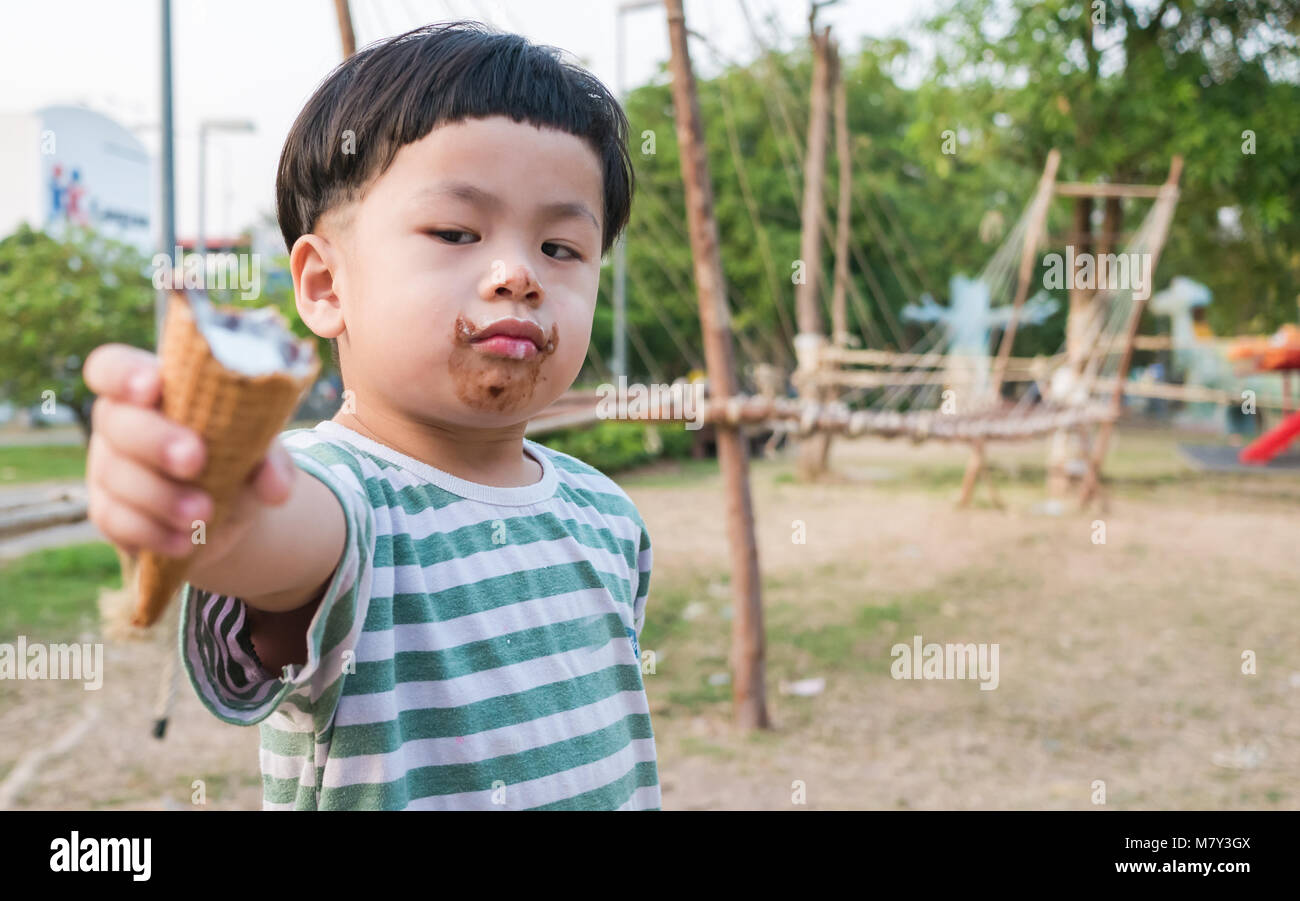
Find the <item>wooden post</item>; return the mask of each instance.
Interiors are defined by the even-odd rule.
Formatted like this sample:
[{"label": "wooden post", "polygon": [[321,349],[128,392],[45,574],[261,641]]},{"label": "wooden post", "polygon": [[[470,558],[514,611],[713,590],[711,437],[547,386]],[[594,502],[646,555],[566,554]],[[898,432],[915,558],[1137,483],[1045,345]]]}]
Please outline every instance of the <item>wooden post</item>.
[{"label": "wooden post", "polygon": [[846,308],[850,230],[850,212],[852,196],[850,135],[848,130],[846,90],[837,45],[831,48],[835,61],[835,95],[834,102],[836,149],[839,172],[834,280],[832,300],[832,343],[838,347],[845,347],[848,343]]},{"label": "wooden post", "polygon": [[964,507],[968,505],[972,497],[977,480],[982,470],[985,458],[985,444],[983,440],[978,440],[972,443],[972,448],[964,475],[957,507]]},{"label": "wooden post", "polygon": [[337,16],[344,59],[349,58],[356,53],[355,36],[348,0],[335,0],[335,7]]},{"label": "wooden post", "polygon": [[[736,391],[729,321],[709,170],[692,67],[690,62],[682,0],[665,0],[671,49],[672,90],[694,268],[711,404],[724,404]],[[733,676],[733,713],[736,726],[747,729],[770,727],[765,699],[765,649],[759,569],[749,481],[747,449],[737,427],[720,423],[716,427],[718,460],[724,480],[733,602],[731,664]]]},{"label": "wooden post", "polygon": [[[800,250],[804,278],[796,287],[796,305],[798,333],[795,339],[799,371],[795,382],[802,400],[821,403],[826,395],[816,384],[815,374],[820,367],[820,352],[825,343],[819,300],[821,277],[821,243],[820,220],[823,210],[823,189],[831,88],[835,65],[830,46],[829,25],[818,34],[810,19],[813,66],[811,105],[805,161]],[[824,472],[829,448],[829,434],[817,432],[799,441],[798,471],[801,479],[815,479]]]},{"label": "wooden post", "polygon": [[[1080,496],[1080,508],[1085,509],[1096,494],[1100,483],[1100,468],[1105,459],[1115,423],[1121,413],[1125,386],[1133,352],[1135,340],[1146,298],[1136,298],[1132,301],[1127,324],[1126,341],[1115,380],[1115,386],[1111,401],[1112,418],[1101,424]],[[1179,192],[1178,186],[1183,165],[1183,158],[1177,155],[1172,158],[1170,171],[1157,202],[1158,206],[1153,230],[1152,259],[1150,270],[1153,283]],[[1153,290],[1154,284],[1146,285],[1148,295]]]}]

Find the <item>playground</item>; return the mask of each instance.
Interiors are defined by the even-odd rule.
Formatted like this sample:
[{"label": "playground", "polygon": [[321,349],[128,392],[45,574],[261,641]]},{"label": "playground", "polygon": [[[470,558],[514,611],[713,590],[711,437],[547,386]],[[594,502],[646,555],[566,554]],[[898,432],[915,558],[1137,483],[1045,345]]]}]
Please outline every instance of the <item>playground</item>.
[{"label": "playground", "polygon": [[[1094,807],[1095,780],[1105,781],[1105,806],[1118,809],[1293,809],[1298,802],[1292,777],[1300,752],[1300,640],[1290,625],[1292,600],[1300,589],[1289,522],[1300,496],[1300,475],[1271,474],[1265,482],[1189,469],[1164,431],[1120,429],[1109,466],[1114,482],[1104,544],[1094,543],[1094,514],[1053,514],[1043,507],[1041,444],[1000,453],[989,475],[1004,506],[995,509],[982,491],[965,512],[952,509],[967,459],[958,447],[870,439],[836,444],[830,459],[838,479],[809,487],[795,482],[793,454],[754,462],[752,473],[764,583],[771,730],[747,733],[732,724],[726,655],[730,628],[724,520],[698,511],[721,508],[723,484],[710,461],[665,462],[630,474],[623,481],[655,537],[656,569],[642,647],[656,651],[655,672],[645,676],[661,763],[665,809],[790,809],[796,781],[804,783],[808,809],[1083,809]],[[90,693],[73,681],[0,682],[0,718],[22,741],[6,742],[0,754],[0,779],[16,809],[190,809],[199,779],[208,809],[255,809],[261,802],[256,730],[223,726],[182,686],[164,742],[150,735],[164,652],[158,644],[106,644],[104,688]],[[907,681],[891,678],[891,646],[916,635],[928,641],[1000,643],[999,687],[985,692],[972,680]],[[1242,674],[1242,652],[1256,653],[1257,673]],[[805,544],[793,542],[795,521],[805,524]]]}]

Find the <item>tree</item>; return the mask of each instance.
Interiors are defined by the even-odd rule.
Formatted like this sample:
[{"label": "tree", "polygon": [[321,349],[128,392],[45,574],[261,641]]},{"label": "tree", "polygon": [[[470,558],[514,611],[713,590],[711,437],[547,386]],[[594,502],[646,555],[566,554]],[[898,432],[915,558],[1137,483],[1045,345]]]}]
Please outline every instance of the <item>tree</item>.
[{"label": "tree", "polygon": [[[854,155],[850,275],[878,334],[859,326],[857,304],[850,304],[849,327],[874,346],[908,347],[924,333],[917,325],[885,321],[925,291],[945,301],[950,275],[979,273],[1022,213],[1053,146],[1063,153],[1061,180],[1163,182],[1173,153],[1185,156],[1182,196],[1160,267],[1160,284],[1181,273],[1208,284],[1216,295],[1209,319],[1218,332],[1267,331],[1295,318],[1300,281],[1300,225],[1294,185],[1300,184],[1300,96],[1296,4],[1285,0],[1148,0],[949,0],[915,39],[866,40],[856,49],[841,48]],[[811,68],[806,38],[799,33],[743,65],[720,59],[702,37],[701,59],[719,73],[698,83],[738,357],[780,361],[793,308],[791,265],[799,255],[800,158]],[[648,375],[639,343],[668,379],[685,371],[702,346],[693,303],[685,214],[668,86],[660,79],[634,90],[627,99],[637,186],[628,233],[628,321],[636,335],[629,360],[633,378]],[[1065,303],[1045,326],[1018,331],[1016,354],[1054,353],[1064,341]],[[604,303],[597,310],[591,340],[602,354],[610,346],[610,314]],[[1057,202],[1048,230],[1057,237],[1073,228],[1070,204]],[[1125,201],[1123,232],[1137,226],[1149,201]],[[833,222],[839,167],[831,165],[825,194]],[[611,292],[607,269],[602,272],[602,296]],[[750,198],[763,234],[754,227]]]},{"label": "tree", "polygon": [[93,399],[80,374],[85,358],[96,346],[113,341],[150,348],[154,342],[154,291],[146,260],[133,248],[85,230],[71,231],[63,241],[24,225],[0,243],[0,301],[4,312],[0,319],[0,392],[22,406],[40,403],[52,398],[70,408],[87,439],[90,433],[90,409]]},{"label": "tree", "polygon": [[[1180,202],[1160,268],[1162,283],[1173,274],[1189,275],[1209,285],[1216,295],[1210,319],[1219,331],[1268,330],[1295,318],[1300,279],[1300,218],[1293,209],[1300,168],[1293,123],[1300,120],[1300,12],[1292,0],[1164,0],[1139,3],[1110,0],[959,0],[926,24],[936,43],[929,77],[918,93],[920,119],[971,135],[954,160],[957,167],[970,163],[962,156],[992,153],[1032,171],[1052,146],[1061,149],[1063,179],[1162,182],[1172,154],[1186,158]],[[1147,207],[1133,203],[1124,221],[1135,224]],[[1069,210],[1059,203],[1057,226],[1067,226]],[[1231,228],[1224,228],[1225,211],[1230,211]]]}]

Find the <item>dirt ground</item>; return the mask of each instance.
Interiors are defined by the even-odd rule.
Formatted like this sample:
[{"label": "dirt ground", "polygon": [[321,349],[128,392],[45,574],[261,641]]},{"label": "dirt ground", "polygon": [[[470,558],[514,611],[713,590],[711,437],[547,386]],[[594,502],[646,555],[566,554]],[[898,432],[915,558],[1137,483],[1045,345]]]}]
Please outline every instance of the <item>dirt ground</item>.
[{"label": "dirt ground", "polygon": [[[789,458],[754,461],[752,478],[764,589],[769,729],[747,734],[732,727],[727,658],[731,627],[721,479],[704,465],[670,466],[621,479],[649,525],[656,559],[642,649],[655,651],[655,672],[647,675],[665,809],[1085,809],[1103,805],[1116,809],[1300,809],[1300,637],[1293,625],[1300,592],[1300,480],[1294,476],[1209,476],[1192,473],[1177,459],[1171,435],[1122,432],[1109,468],[1114,480],[1105,512],[1044,509],[1043,442],[992,450],[1001,509],[984,492],[970,511],[951,506],[964,457],[962,449],[879,441],[839,442],[832,451],[833,480],[813,485],[795,483]],[[0,683],[0,800],[18,808],[193,808],[194,781],[203,781],[207,809],[257,809],[261,802],[256,730],[223,725],[209,715],[183,681],[165,741],[149,734],[164,650],[159,644],[107,645],[105,686],[90,693],[74,682]],[[998,644],[1000,657],[997,689],[980,691],[978,680],[896,680],[890,675],[891,646],[922,641]],[[787,683],[824,679],[824,689],[808,697],[783,692]],[[1243,653],[1253,651],[1255,674],[1243,673]]]}]

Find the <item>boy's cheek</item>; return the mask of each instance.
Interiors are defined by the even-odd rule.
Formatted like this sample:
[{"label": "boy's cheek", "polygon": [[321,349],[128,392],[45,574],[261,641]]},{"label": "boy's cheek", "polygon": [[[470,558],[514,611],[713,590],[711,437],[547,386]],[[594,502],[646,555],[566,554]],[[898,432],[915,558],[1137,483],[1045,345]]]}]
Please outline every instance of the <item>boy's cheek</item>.
[{"label": "boy's cheek", "polygon": [[565,351],[562,362],[565,371],[563,376],[569,379],[570,384],[576,378],[588,354],[593,322],[593,316],[588,316],[572,324],[571,328],[566,337],[566,342],[562,349]]}]

